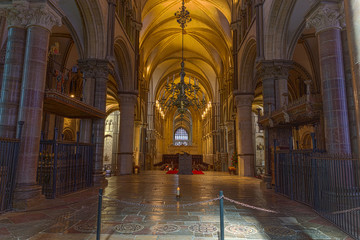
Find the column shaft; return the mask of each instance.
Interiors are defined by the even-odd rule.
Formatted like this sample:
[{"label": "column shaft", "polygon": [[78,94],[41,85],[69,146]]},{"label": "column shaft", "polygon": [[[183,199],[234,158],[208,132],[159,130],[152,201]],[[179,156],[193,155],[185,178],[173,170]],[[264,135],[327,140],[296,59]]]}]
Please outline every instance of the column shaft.
[{"label": "column shaft", "polygon": [[40,194],[40,187],[36,185],[36,178],[40,139],[41,128],[43,109],[43,101],[46,76],[47,54],[50,32],[45,28],[37,26],[30,26],[27,31],[27,37],[26,52],[24,62],[23,79],[22,83],[21,96],[19,111],[19,120],[25,122],[23,129],[18,162],[17,181],[17,188],[15,191],[15,199],[28,199]]},{"label": "column shaft", "polygon": [[343,59],[341,41],[340,29],[336,28],[330,28],[317,33],[318,40],[320,64],[322,84],[322,90],[323,108],[325,124],[325,130],[326,148],[329,153],[334,153],[351,154],[351,146],[350,142],[348,121],[347,104],[347,100],[345,88],[345,83]]},{"label": "column shaft", "polygon": [[19,104],[20,98],[22,77],[25,51],[26,39],[26,29],[18,27],[11,27],[8,31],[8,39],[5,60],[3,76],[0,99],[0,136],[8,138],[15,138],[16,134],[16,130],[19,108]]},{"label": "column shaft", "polygon": [[[93,164],[94,174],[94,185],[101,185],[105,180],[103,172],[103,165],[104,143],[105,119],[95,119],[92,126],[93,130],[95,148],[94,153],[94,160]],[[94,106],[104,112],[106,111],[106,102],[107,84],[107,80],[108,74],[106,73],[106,69],[101,69],[104,71],[101,76],[96,78],[95,87]]]},{"label": "column shaft", "polygon": [[131,174],[133,166],[133,149],[134,127],[134,115],[136,100],[136,95],[128,94],[119,94],[120,103],[120,107],[121,117],[120,123],[119,146],[119,153],[118,164],[119,174],[123,175],[124,174]]},{"label": "column shaft", "polygon": [[237,151],[239,155],[239,164],[238,166],[239,176],[254,176],[254,151],[253,142],[252,119],[252,107],[253,95],[236,95],[235,99],[237,110],[237,142]]},{"label": "column shaft", "polygon": [[[355,109],[357,136],[357,144],[356,148],[360,150],[360,108],[360,50],[359,46],[360,40],[360,29],[358,24],[360,21],[360,2],[357,0],[344,0],[344,6],[346,17],[346,26],[348,38],[348,42],[351,61],[351,67],[353,87],[354,105]],[[357,156],[358,158],[360,153],[358,150]]]}]

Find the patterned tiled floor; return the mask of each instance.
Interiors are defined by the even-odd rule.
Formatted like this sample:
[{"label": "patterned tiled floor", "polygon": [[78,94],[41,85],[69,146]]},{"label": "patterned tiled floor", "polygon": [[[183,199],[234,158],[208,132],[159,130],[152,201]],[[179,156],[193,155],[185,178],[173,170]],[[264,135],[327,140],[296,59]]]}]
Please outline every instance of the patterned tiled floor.
[{"label": "patterned tiled floor", "polygon": [[[244,239],[352,239],[336,227],[324,219],[320,217],[308,207],[276,194],[271,190],[265,189],[264,185],[260,180],[252,178],[241,178],[223,173],[207,172],[203,175],[184,176],[172,175],[154,171],[131,176],[108,177],[109,184],[105,189],[102,212],[101,239],[108,240],[114,239],[131,240],[137,239],[146,240],[202,240],[219,239],[220,222],[219,221],[219,200],[207,203],[183,207],[183,204],[194,203],[216,198],[222,189],[225,196],[240,202],[276,211],[276,213],[266,212],[243,207],[224,200],[225,224],[225,240]],[[64,239],[96,239],[97,209],[98,189],[93,188],[53,200],[43,199],[26,212],[10,212],[0,215],[0,239],[47,239],[51,240]],[[179,185],[181,189],[181,198],[176,200],[176,189]]]}]

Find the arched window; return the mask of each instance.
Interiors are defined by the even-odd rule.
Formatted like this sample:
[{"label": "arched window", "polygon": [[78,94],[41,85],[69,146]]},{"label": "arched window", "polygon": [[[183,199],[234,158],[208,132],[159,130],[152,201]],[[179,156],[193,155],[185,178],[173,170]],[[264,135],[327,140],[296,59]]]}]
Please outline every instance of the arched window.
[{"label": "arched window", "polygon": [[187,146],[188,144],[189,139],[189,135],[187,131],[183,128],[179,128],[175,131],[174,138],[174,145],[176,146],[180,146],[182,145]]}]

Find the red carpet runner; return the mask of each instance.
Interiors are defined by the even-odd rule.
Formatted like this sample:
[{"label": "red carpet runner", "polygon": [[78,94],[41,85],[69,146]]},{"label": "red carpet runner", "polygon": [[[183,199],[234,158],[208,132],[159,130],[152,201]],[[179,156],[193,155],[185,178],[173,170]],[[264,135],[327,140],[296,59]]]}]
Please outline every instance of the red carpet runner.
[{"label": "red carpet runner", "polygon": [[[177,174],[178,172],[178,170],[170,170],[165,173],[167,174]],[[191,172],[194,174],[204,174],[202,171],[194,170]]]}]

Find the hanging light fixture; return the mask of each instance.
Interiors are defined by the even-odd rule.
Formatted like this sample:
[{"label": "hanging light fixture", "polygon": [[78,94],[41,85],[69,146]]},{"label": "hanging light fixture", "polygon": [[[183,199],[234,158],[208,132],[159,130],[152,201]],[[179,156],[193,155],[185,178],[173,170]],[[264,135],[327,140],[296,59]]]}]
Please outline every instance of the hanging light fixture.
[{"label": "hanging light fixture", "polygon": [[185,28],[188,23],[192,21],[190,14],[188,10],[187,11],[185,5],[184,0],[182,2],[182,7],[175,14],[178,23],[179,23],[182,30],[182,56],[180,76],[180,82],[175,84],[175,74],[172,79],[171,83],[168,76],[165,88],[160,95],[160,99],[158,101],[163,109],[169,109],[173,107],[176,107],[181,115],[182,116],[187,110],[190,106],[195,106],[199,109],[203,108],[206,105],[205,94],[201,92],[198,79],[189,77],[188,83],[185,83],[185,77],[184,48],[184,38]]}]

